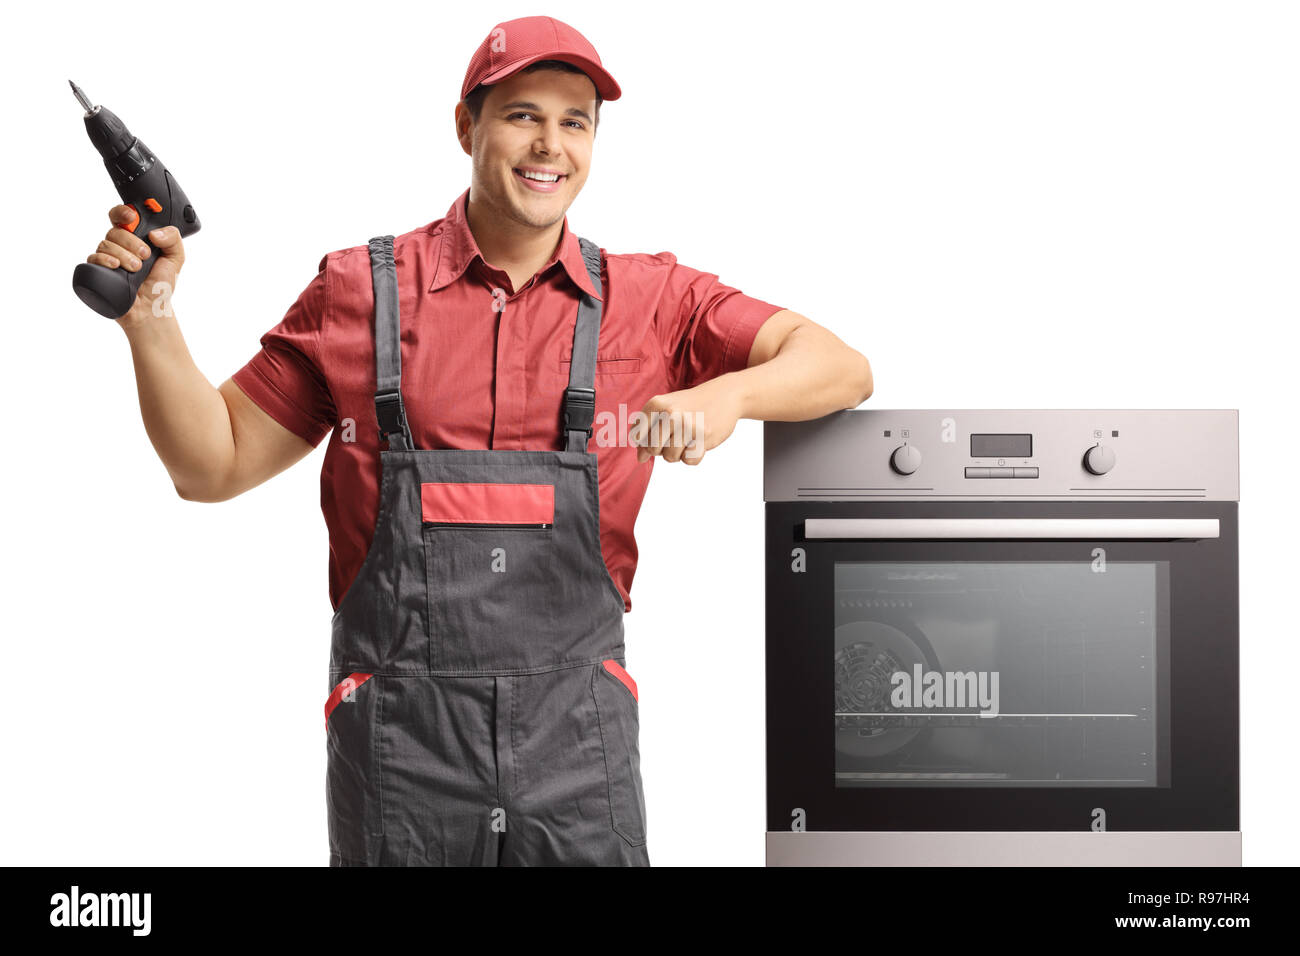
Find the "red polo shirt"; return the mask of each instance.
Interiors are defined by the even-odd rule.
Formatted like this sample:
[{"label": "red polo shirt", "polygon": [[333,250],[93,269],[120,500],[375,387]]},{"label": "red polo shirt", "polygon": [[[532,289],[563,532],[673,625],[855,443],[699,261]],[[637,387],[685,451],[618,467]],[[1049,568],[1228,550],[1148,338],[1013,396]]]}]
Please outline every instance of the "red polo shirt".
[{"label": "red polo shirt", "polygon": [[[562,449],[561,412],[580,289],[594,295],[577,240],[566,221],[555,254],[522,288],[515,290],[508,275],[484,262],[466,220],[467,188],[442,219],[394,239],[401,320],[402,393],[416,448],[513,449]],[[686,388],[745,366],[758,327],[781,308],[720,283],[718,276],[678,264],[673,254],[612,254],[602,250],[603,307],[595,380],[597,417],[590,445],[598,459],[601,550],[628,611],[637,558],[634,525],[655,461],[638,462],[635,446],[598,441],[601,421],[627,422],[654,395]],[[370,547],[378,506],[381,443],[374,408],[373,289],[367,244],[324,255],[317,274],[283,318],[260,339],[261,350],[232,377],[237,385],[275,420],[313,445],[332,432],[321,475],[321,503],[330,539],[330,598],[336,609]]]}]

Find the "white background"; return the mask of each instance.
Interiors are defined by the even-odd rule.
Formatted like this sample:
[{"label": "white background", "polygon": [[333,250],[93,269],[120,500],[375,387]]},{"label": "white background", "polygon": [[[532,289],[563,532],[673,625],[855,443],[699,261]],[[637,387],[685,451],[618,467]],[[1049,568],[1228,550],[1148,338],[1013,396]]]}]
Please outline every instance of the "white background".
[{"label": "white background", "polygon": [[[1295,863],[1296,532],[1295,333],[1300,214],[1296,7],[1279,3],[706,3],[396,4],[171,4],[151,18],[107,3],[5,7],[5,263],[3,649],[0,862],[51,864],[322,864],[327,861],[322,713],[331,620],[318,474],[326,442],[292,470],[227,504],[179,500],[141,425],[129,352],[120,329],[81,306],[69,288],[71,269],[94,249],[117,197],[83,128],[68,78],[119,115],[175,172],[203,218],[173,300],[192,355],[214,386],[244,364],[311,278],[323,253],[432,222],[468,184],[469,161],[453,138],[453,108],[470,54],[497,21],[543,12],[575,25],[594,43],[625,94],[603,108],[591,177],[569,214],[572,227],[614,252],[662,252],[829,327],[873,361],[876,408],[1240,408],[1241,420],[1242,827],[1247,864]],[[639,684],[651,859],[656,864],[762,864],[764,819],[761,423],[746,420],[698,469],[659,461],[637,527],[640,557],[627,624],[629,669]]]}]

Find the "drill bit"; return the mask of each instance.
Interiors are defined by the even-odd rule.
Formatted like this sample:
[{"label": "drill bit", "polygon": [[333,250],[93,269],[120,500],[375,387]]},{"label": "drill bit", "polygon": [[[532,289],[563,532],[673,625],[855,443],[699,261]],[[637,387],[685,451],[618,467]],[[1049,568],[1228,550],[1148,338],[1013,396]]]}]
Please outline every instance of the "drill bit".
[{"label": "drill bit", "polygon": [[87,113],[93,112],[95,107],[88,99],[83,92],[73,81],[69,80],[69,83],[76,97]]}]

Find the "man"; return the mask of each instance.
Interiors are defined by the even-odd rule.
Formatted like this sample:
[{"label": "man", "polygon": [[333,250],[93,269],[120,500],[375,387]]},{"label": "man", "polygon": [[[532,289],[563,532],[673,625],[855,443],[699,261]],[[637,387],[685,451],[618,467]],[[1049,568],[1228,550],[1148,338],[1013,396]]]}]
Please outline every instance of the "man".
[{"label": "man", "polygon": [[[330,865],[556,863],[649,864],[638,750],[637,686],[624,667],[623,626],[636,560],[633,526],[656,457],[695,464],[731,434],[739,418],[805,420],[862,403],[873,391],[868,360],[809,319],[722,285],[717,276],[680,265],[672,254],[609,254],[569,231],[566,213],[588,177],[601,104],[622,94],[589,41],[552,17],[529,17],[497,25],[472,57],[455,112],[456,135],[472,162],[471,184],[442,218],[417,231],[326,254],[315,277],[247,365],[215,390],[194,367],[170,309],[154,310],[151,281],[121,323],[132,345],[145,428],[183,499],[208,502],[230,499],[294,464],[332,433],[322,472],[322,504],[331,540],[330,591],[334,609],[327,716]],[[125,229],[113,228],[88,261],[135,270],[148,247]],[[174,229],[153,237],[162,254],[151,277],[173,285],[185,256]]]}]

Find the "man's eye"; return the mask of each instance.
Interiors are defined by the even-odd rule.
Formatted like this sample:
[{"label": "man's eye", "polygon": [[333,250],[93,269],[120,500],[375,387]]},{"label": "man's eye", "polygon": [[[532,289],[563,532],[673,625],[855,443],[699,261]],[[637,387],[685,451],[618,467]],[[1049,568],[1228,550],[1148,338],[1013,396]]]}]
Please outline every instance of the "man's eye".
[{"label": "man's eye", "polygon": [[[512,120],[517,118],[524,117],[535,118],[534,114],[520,111],[509,115],[508,119]],[[570,120],[565,122],[580,130],[585,130],[585,126],[581,121],[575,120]]]}]

